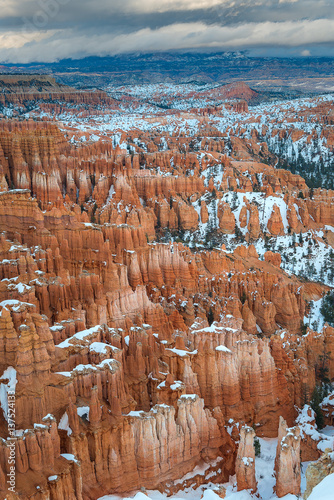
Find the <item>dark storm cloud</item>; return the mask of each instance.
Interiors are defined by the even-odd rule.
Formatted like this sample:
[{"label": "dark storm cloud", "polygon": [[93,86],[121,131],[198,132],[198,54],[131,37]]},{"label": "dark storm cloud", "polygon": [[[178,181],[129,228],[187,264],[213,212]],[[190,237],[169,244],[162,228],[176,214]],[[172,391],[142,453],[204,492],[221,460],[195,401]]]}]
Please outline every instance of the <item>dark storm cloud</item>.
[{"label": "dark storm cloud", "polygon": [[327,43],[330,49],[334,39],[334,23],[333,0],[153,0],[0,0],[0,60],[9,60],[15,62],[28,62],[32,60],[49,61],[65,57],[81,57],[87,55],[102,55],[135,50],[158,50],[202,48],[242,49],[272,46],[300,47],[309,46]]},{"label": "dark storm cloud", "polygon": [[232,1],[206,0],[162,1],[158,2],[129,0],[97,0],[93,1],[83,0],[0,0],[0,27],[8,29],[22,25],[27,18],[33,25],[38,17],[47,19],[47,29],[62,29],[70,27],[89,27],[110,26],[114,27],[123,26],[129,26],[133,29],[141,29],[147,27],[153,29],[176,23],[204,21],[209,24],[218,23],[224,25],[246,22],[260,22],[269,21],[278,22],[305,19],[334,18],[333,0],[299,0],[295,1],[263,0],[240,0]]}]

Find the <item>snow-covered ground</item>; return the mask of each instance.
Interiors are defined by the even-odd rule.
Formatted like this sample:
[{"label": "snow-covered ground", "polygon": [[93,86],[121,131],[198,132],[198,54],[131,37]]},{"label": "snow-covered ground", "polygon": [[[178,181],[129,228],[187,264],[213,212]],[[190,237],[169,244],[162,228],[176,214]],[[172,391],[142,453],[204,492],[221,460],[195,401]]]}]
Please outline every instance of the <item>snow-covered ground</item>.
[{"label": "snow-covered ground", "polygon": [[333,500],[334,496],[334,474],[330,474],[314,488],[311,494],[308,498],[308,500]]},{"label": "snow-covered ground", "polygon": [[[332,247],[323,240],[324,230],[310,230],[301,234],[288,234],[287,207],[282,195],[270,196],[266,197],[264,193],[254,192],[228,192],[223,195],[222,200],[228,203],[235,218],[236,225],[242,236],[246,236],[249,219],[249,210],[247,214],[247,225],[241,228],[239,218],[241,209],[246,206],[244,199],[249,203],[257,206],[259,216],[260,228],[263,234],[268,234],[268,223],[275,204],[279,207],[282,218],[285,234],[281,236],[264,238],[261,236],[253,243],[260,257],[263,261],[265,252],[269,250],[280,254],[282,259],[281,267],[289,274],[293,274],[309,280],[321,282],[329,286],[334,286],[334,253]],[[212,235],[212,230],[218,226],[217,212],[218,206],[218,200],[212,197],[208,192],[192,203],[199,216],[198,231],[186,233],[184,237],[186,243],[193,248],[200,248],[206,246]],[[215,245],[218,246],[224,243],[228,252],[232,252],[239,244],[248,244],[237,239],[235,234],[231,235],[217,234]],[[203,224],[200,219],[201,201],[206,201],[209,215],[209,221]],[[312,315],[317,317],[308,320],[309,325],[316,321],[321,324],[319,313],[321,304],[318,304],[318,311],[314,311]],[[325,230],[334,232],[334,228],[326,225]],[[218,172],[215,178],[220,178]]]},{"label": "snow-covered ground", "polygon": [[[179,135],[184,134],[193,137],[201,133],[202,120],[194,115],[186,117],[182,111],[187,112],[223,102],[214,91],[215,85],[177,85],[169,84],[157,85],[139,85],[124,87],[108,86],[106,90],[110,96],[116,99],[115,104],[104,108],[98,106],[96,112],[90,110],[89,116],[85,115],[79,105],[67,104],[56,118],[67,127],[72,127],[80,132],[91,132],[90,139],[94,141],[104,136],[109,138],[120,131],[153,131],[167,135]],[[281,157],[294,162],[300,160],[315,167],[322,161],[325,168],[330,168],[334,161],[334,154],[323,132],[323,124],[318,123],[311,109],[334,100],[334,95],[330,94],[315,97],[265,103],[249,108],[249,113],[236,113],[224,108],[216,115],[209,116],[211,126],[228,136],[232,133],[244,138],[251,138],[253,129],[257,130],[261,138],[266,141],[270,150]],[[53,118],[45,110],[41,111],[37,106],[31,111],[26,113],[25,117]],[[298,140],[292,140],[291,136],[282,138],[281,130],[291,130],[304,132]],[[10,116],[13,110],[3,107],[2,112]],[[308,113],[307,119],[300,113],[306,109]],[[262,138],[263,126],[267,128]]]},{"label": "snow-covered ground", "polygon": [[[327,426],[319,431],[314,425],[315,418],[315,414],[309,405],[305,405],[296,419],[296,423],[300,429],[300,434],[303,440],[305,435],[309,436],[318,443],[317,448],[322,452],[329,448],[329,449],[333,450],[334,446],[334,427]],[[321,404],[326,404],[330,397],[326,397]]]},{"label": "snow-covered ground", "polygon": [[[258,493],[253,495],[247,490],[238,492],[236,489],[236,480],[235,476],[231,477],[229,482],[223,485],[226,489],[226,500],[275,500],[279,497],[272,491],[275,484],[274,471],[274,464],[276,453],[277,439],[259,438],[261,449],[260,456],[256,458],[255,464],[256,470],[256,476],[258,483]],[[175,495],[169,496],[158,491],[150,491],[134,493],[127,497],[115,495],[108,495],[100,498],[99,500],[166,500],[167,498],[171,500],[204,500],[217,500],[220,498],[214,491],[217,486],[211,482],[196,489],[189,488],[179,492]],[[316,487],[309,498],[311,500],[333,500],[334,482],[334,473]],[[304,462],[301,469],[302,473],[301,482],[301,493],[305,492],[306,484],[305,473],[309,462]],[[334,427],[325,427],[321,432],[334,440]],[[287,495],[282,499],[287,500],[298,500],[299,497],[292,495]]]},{"label": "snow-covered ground", "polygon": [[255,241],[255,247],[261,259],[267,250],[280,253],[282,260],[281,266],[287,273],[297,275],[313,281],[319,281],[329,286],[334,286],[334,253],[332,247],[320,239],[323,235],[323,231],[317,231],[311,230],[301,235],[289,235],[279,236],[275,238],[271,238],[266,242],[262,239]]}]

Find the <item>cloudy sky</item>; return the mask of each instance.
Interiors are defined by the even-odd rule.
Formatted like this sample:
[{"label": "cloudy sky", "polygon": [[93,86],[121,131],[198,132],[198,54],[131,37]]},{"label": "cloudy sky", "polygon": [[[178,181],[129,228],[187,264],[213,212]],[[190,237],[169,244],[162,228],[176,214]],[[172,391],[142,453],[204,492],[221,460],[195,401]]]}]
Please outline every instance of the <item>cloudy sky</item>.
[{"label": "cloudy sky", "polygon": [[131,52],[180,49],[211,50],[248,50],[255,55],[290,55],[307,57],[311,55],[334,56],[334,0],[52,0],[0,0],[0,62],[24,63],[36,61],[50,62],[64,58],[78,58],[91,55],[106,55]]}]

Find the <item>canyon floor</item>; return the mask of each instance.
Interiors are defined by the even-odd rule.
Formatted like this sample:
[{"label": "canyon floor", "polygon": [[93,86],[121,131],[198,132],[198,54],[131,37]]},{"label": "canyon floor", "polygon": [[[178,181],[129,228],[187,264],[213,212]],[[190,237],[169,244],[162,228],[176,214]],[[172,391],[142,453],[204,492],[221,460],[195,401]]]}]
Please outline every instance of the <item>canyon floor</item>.
[{"label": "canyon floor", "polygon": [[[0,106],[0,498],[39,500],[86,500],[132,498],[139,500],[168,498],[200,499],[299,498],[316,500],[317,488],[326,488],[334,472],[333,438],[334,406],[334,94],[324,93],[277,99],[243,82],[125,85],[106,83],[101,89],[77,90],[45,75],[1,75]],[[10,473],[11,443],[15,444],[15,489],[9,491],[6,475]],[[13,393],[15,397],[15,429],[13,421]]]}]

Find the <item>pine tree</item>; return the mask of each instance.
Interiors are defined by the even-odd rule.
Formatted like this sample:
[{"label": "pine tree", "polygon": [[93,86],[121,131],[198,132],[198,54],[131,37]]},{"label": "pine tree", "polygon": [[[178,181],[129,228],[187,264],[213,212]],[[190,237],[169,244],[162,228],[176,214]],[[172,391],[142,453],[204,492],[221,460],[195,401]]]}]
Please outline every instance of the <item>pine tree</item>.
[{"label": "pine tree", "polygon": [[303,238],[302,231],[300,231],[299,238],[299,243],[302,244],[303,242]]},{"label": "pine tree", "polygon": [[323,397],[323,389],[321,385],[317,385],[314,389],[312,395],[312,397],[310,403],[311,408],[314,410],[315,414],[315,419],[318,429],[322,429],[324,426],[324,418],[322,410],[320,405],[322,401]]},{"label": "pine tree", "polygon": [[211,307],[207,315],[207,319],[210,326],[211,326],[214,321],[214,315]]},{"label": "pine tree", "polygon": [[254,438],[254,442],[255,456],[258,457],[259,457],[261,453],[261,447],[258,437],[256,437]]},{"label": "pine tree", "polygon": [[243,291],[240,298],[241,303],[243,304],[245,303],[247,299],[247,295],[244,289]]}]

